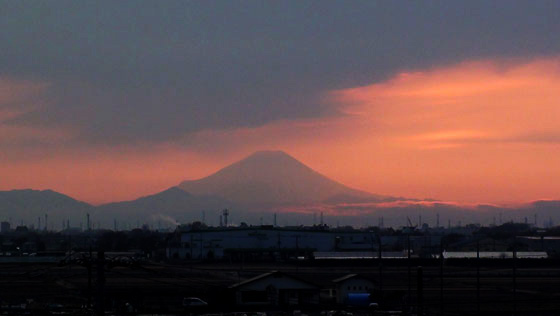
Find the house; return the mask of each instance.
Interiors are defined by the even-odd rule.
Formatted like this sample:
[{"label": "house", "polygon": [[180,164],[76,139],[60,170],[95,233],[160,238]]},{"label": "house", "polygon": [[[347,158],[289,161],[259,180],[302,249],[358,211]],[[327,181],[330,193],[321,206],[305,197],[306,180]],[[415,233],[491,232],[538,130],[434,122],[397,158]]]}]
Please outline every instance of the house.
[{"label": "house", "polygon": [[348,274],[348,275],[338,278],[332,281],[333,285],[331,292],[331,296],[336,298],[336,304],[347,304],[349,299],[350,295],[357,294],[362,294],[367,295],[371,293],[374,289],[374,283],[370,280],[364,277],[357,274]]},{"label": "house", "polygon": [[241,282],[228,287],[233,291],[236,305],[244,306],[257,305],[288,306],[306,306],[319,304],[319,299],[320,287],[298,278],[278,271],[272,271]]}]

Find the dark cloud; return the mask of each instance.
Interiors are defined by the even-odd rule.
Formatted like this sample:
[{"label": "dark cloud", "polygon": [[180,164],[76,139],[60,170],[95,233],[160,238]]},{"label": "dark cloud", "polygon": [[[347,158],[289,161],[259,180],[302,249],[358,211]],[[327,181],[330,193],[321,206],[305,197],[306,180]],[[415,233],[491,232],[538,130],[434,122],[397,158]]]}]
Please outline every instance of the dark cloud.
[{"label": "dark cloud", "polygon": [[13,120],[11,124],[42,126],[69,126],[78,131],[80,140],[109,143],[127,141],[172,140],[181,135],[197,130],[261,125],[276,120],[330,115],[337,112],[318,98],[324,91],[369,83],[382,79],[399,70],[445,64],[465,59],[491,57],[528,57],[559,54],[560,50],[560,3],[556,1],[512,1],[504,2],[470,1],[412,2],[408,1],[362,2],[330,1],[244,2],[204,1],[138,1],[74,2],[5,1],[0,3],[0,41],[5,44],[0,52],[0,66],[4,76],[50,82],[48,105]]}]

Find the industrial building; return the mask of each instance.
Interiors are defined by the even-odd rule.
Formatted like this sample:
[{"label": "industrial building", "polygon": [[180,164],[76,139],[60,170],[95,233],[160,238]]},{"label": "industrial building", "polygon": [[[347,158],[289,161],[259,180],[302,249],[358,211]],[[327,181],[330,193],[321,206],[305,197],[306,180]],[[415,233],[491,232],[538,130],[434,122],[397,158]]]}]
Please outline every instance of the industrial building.
[{"label": "industrial building", "polygon": [[[344,252],[377,253],[380,242],[384,252],[393,251],[401,251],[407,247],[407,236],[380,236],[372,232],[364,231],[342,231],[323,229],[292,229],[269,226],[257,226],[255,227],[208,229],[177,232],[173,240],[168,243],[167,252],[167,257],[171,259],[214,259],[243,257],[247,258],[310,257],[318,253],[322,256]],[[440,240],[439,236],[410,236],[412,248],[416,254],[422,247],[433,248],[439,245]]]}]

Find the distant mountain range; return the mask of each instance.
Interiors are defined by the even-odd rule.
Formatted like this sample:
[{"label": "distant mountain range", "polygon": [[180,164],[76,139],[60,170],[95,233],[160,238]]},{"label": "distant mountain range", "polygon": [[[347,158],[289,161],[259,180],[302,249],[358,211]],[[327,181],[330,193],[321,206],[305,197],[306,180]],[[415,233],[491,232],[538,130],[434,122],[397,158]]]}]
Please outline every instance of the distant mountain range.
[{"label": "distant mountain range", "polygon": [[58,228],[62,225],[60,222],[70,220],[72,225],[76,225],[76,220],[82,220],[93,207],[87,203],[76,200],[66,195],[50,190],[45,190],[41,191],[37,190],[26,189],[22,190],[0,191],[0,220],[5,221],[9,220],[15,225],[20,225],[22,220],[27,224],[33,224],[36,226],[41,222],[44,228],[45,222],[45,214],[48,214],[49,227],[53,225]]},{"label": "distant mountain range", "polygon": [[560,216],[560,201],[538,201],[519,208],[505,208],[483,205],[468,208],[436,201],[421,201],[373,194],[347,187],[322,175],[282,151],[259,151],[202,179],[185,181],[164,191],[130,201],[117,202],[94,206],[53,191],[22,190],[0,191],[0,220],[10,220],[17,225],[21,220],[37,225],[40,217],[44,226],[44,215],[48,213],[50,225],[60,229],[63,221],[69,220],[72,227],[84,225],[86,213],[92,214],[92,223],[112,228],[115,222],[123,224],[147,223],[165,225],[204,219],[214,225],[218,224],[218,217],[222,209],[227,208],[235,214],[236,222],[245,221],[256,224],[264,218],[266,223],[271,223],[273,213],[279,212],[283,219],[279,224],[310,224],[312,219],[318,221],[317,214],[324,212],[332,219],[340,219],[349,224],[377,224],[380,216],[385,216],[386,225],[404,225],[407,217],[415,218],[423,213],[427,222],[434,223],[437,214],[442,213],[441,225],[445,225],[444,218],[465,223],[479,221],[489,223],[502,212],[507,212],[504,221],[514,217],[517,221],[529,216],[532,223],[534,214],[538,214],[540,222]]},{"label": "distant mountain range", "polygon": [[95,216],[101,218],[116,219],[120,221],[127,221],[145,223],[153,223],[161,221],[167,223],[186,222],[196,220],[202,220],[202,212],[207,212],[211,214],[217,213],[225,208],[231,208],[233,204],[220,196],[204,195],[194,195],[177,187],[173,187],[156,194],[147,196],[131,201],[118,202],[101,205],[95,208]]}]

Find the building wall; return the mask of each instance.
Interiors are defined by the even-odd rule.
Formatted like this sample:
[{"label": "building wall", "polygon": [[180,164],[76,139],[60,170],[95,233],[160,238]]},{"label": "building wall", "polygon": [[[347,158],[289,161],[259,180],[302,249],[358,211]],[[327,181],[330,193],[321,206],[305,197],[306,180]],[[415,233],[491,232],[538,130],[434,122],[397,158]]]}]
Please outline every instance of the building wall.
[{"label": "building wall", "polygon": [[304,305],[319,302],[319,288],[290,277],[273,275],[252,282],[235,287],[235,300],[237,305]]},{"label": "building wall", "polygon": [[[377,251],[378,247],[377,235],[367,232],[349,232],[315,231],[253,228],[249,229],[230,229],[187,232],[181,233],[179,248],[168,249],[168,254],[170,258],[175,254],[182,259],[205,259],[210,257],[217,258],[223,258],[227,250],[244,250],[255,249],[275,251],[286,249],[310,249],[321,252],[342,251]],[[381,241],[385,251],[405,248],[407,244],[406,236],[382,236]],[[440,239],[437,235],[429,238],[422,236],[411,236],[411,247],[418,248],[439,244]]]},{"label": "building wall", "polygon": [[329,232],[284,231],[284,230],[246,229],[242,230],[230,230],[212,231],[190,232],[182,233],[180,241],[181,246],[180,249],[173,249],[172,253],[178,253],[180,258],[190,257],[195,259],[208,257],[210,251],[215,258],[223,258],[226,250],[241,249],[258,249],[275,251],[281,249],[304,249],[308,248],[315,249],[322,251],[328,251],[335,248],[335,235]]}]

